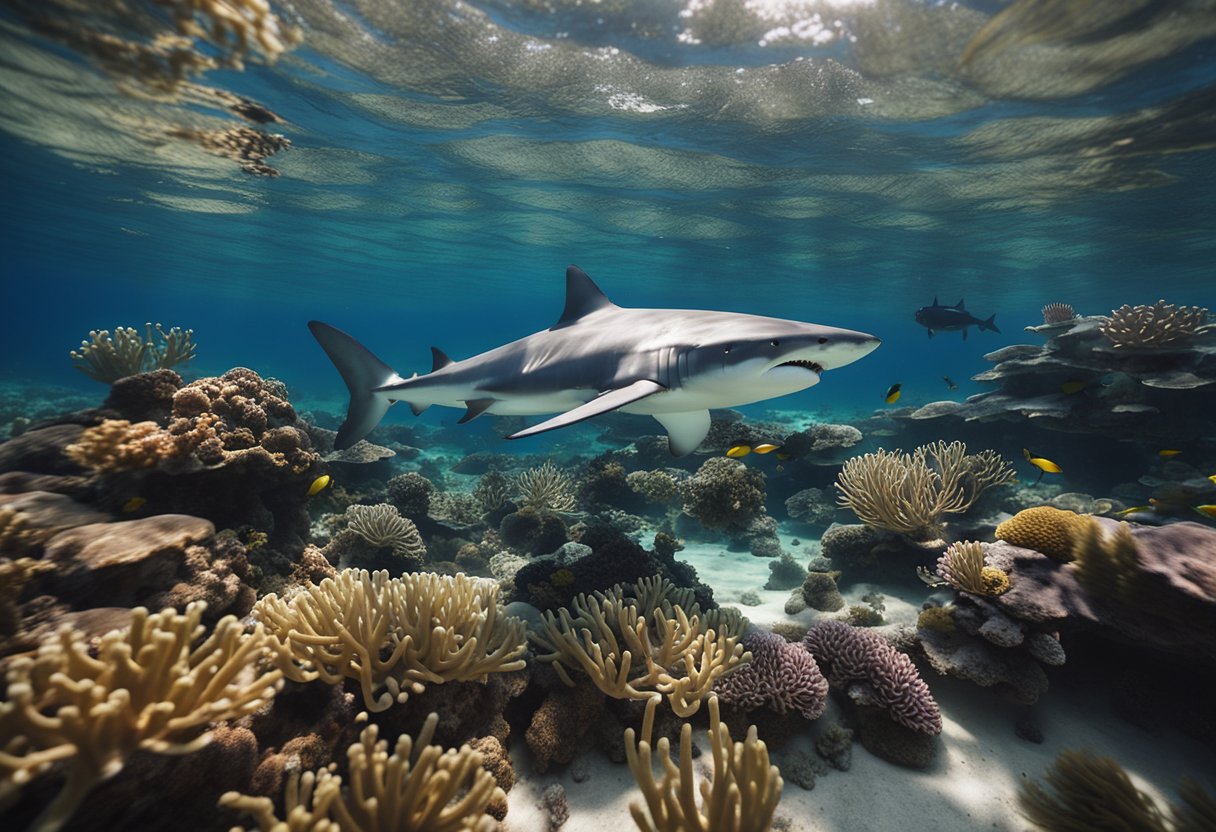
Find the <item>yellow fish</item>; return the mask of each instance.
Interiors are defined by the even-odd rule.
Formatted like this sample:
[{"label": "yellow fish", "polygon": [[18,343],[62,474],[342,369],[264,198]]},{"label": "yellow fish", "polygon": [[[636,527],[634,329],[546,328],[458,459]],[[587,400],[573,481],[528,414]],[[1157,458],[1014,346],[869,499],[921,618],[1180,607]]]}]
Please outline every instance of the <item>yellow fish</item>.
[{"label": "yellow fish", "polygon": [[1207,478],[1214,484],[1216,484],[1216,474],[1212,475],[1211,475]]},{"label": "yellow fish", "polygon": [[1036,482],[1040,482],[1044,473],[1062,473],[1061,467],[1052,461],[1045,458],[1037,457],[1033,456],[1029,450],[1024,447],[1023,454],[1026,460],[1036,467],[1040,469],[1040,474]]},{"label": "yellow fish", "polygon": [[901,383],[897,383],[890,386],[884,397],[884,401],[888,404],[892,404],[898,401],[901,396]]},{"label": "yellow fish", "polygon": [[726,455],[728,457],[736,459],[743,457],[749,454],[752,449],[749,445],[743,444],[733,446],[727,450]]},{"label": "yellow fish", "polygon": [[1087,382],[1078,380],[1067,380],[1060,385],[1061,391],[1066,394],[1074,394],[1079,392],[1088,386]]},{"label": "yellow fish", "polygon": [[1131,507],[1114,513],[1114,516],[1122,519],[1134,513],[1140,513],[1154,510],[1154,506],[1150,505],[1141,506]]},{"label": "yellow fish", "polygon": [[1162,449],[1157,452],[1159,457],[1168,458],[1178,455],[1182,453],[1182,451],[1177,449]]},{"label": "yellow fish", "polygon": [[137,511],[144,506],[147,502],[145,498],[138,496],[129,498],[122,506],[120,510],[124,513],[132,513]]},{"label": "yellow fish", "polygon": [[1199,505],[1194,507],[1197,512],[1209,518],[1216,519],[1216,504],[1206,504],[1204,505]]},{"label": "yellow fish", "polygon": [[330,475],[324,474],[315,479],[310,486],[307,492],[307,497],[311,497],[315,496],[332,484],[332,479]]},{"label": "yellow fish", "polygon": [[763,443],[756,446],[751,450],[758,454],[767,454],[780,448],[780,446],[772,443]]}]

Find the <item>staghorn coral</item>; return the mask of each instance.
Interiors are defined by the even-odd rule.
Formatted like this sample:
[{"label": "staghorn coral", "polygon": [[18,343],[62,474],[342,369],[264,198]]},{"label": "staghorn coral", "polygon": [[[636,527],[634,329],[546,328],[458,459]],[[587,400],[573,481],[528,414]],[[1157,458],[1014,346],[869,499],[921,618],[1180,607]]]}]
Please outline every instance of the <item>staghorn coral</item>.
[{"label": "staghorn coral", "polygon": [[426,558],[426,548],[414,523],[400,515],[395,507],[389,504],[379,504],[374,506],[354,505],[348,507],[345,514],[348,520],[348,528],[368,543],[379,548],[390,548],[396,557],[421,562]]},{"label": "staghorn coral", "polygon": [[[758,738],[755,726],[750,726],[744,742],[734,742],[727,727],[721,723],[717,696],[709,699],[710,726],[708,733],[712,759],[712,778],[694,790],[692,727],[686,723],[681,727],[679,765],[672,760],[669,740],[665,737],[658,741],[657,748],[662,774],[656,781],[652,764],[652,738],[656,699],[648,700],[640,740],[631,727],[625,731],[626,758],[642,793],[645,804],[631,802],[630,811],[638,827],[647,832],[765,832],[773,827],[773,817],[784,785],[778,768],[770,764],[766,744]],[[702,796],[701,806],[696,801],[697,790]]]},{"label": "staghorn coral", "polygon": [[170,609],[151,616],[144,607],[133,610],[131,628],[103,635],[94,653],[84,636],[66,627],[40,646],[37,657],[16,659],[7,673],[7,700],[0,703],[0,770],[9,784],[20,786],[62,759],[69,766],[65,785],[34,826],[43,832],[57,829],[67,822],[94,784],[119,772],[130,755],[140,749],[162,754],[186,754],[200,749],[211,740],[206,728],[215,722],[251,714],[266,705],[281,685],[280,670],[254,670],[273,645],[259,624],[248,635],[235,616],[221,619],[209,635],[200,623],[206,604],[194,603],[181,615]]},{"label": "staghorn coral", "polygon": [[957,590],[983,595],[993,596],[1001,594],[1010,588],[1009,576],[1000,569],[985,565],[984,546],[980,541],[958,541],[950,545],[939,559],[936,568],[937,574]]},{"label": "staghorn coral", "polygon": [[801,644],[793,644],[778,634],[754,629],[743,636],[740,643],[752,656],[752,660],[733,672],[722,677],[714,686],[714,691],[724,702],[749,710],[767,707],[781,714],[794,710],[809,720],[817,719],[826,709],[828,686],[814,659]]},{"label": "staghorn coral", "polygon": [[1114,349],[1153,349],[1172,346],[1188,340],[1203,330],[1208,316],[1208,308],[1196,307],[1180,307],[1167,303],[1162,299],[1152,306],[1138,305],[1134,307],[1126,305],[1112,311],[1110,318],[1099,327],[1099,331],[1110,341]]},{"label": "staghorn coral", "polygon": [[539,660],[551,664],[565,685],[575,686],[568,669],[581,669],[603,692],[616,699],[666,698],[678,717],[692,716],[720,677],[751,658],[738,642],[745,623],[738,614],[721,611],[701,612],[689,589],[678,589],[658,576],[629,586],[616,585],[611,591],[577,595],[568,608],[544,612],[541,625],[528,634],[540,651]]},{"label": "staghorn coral", "polygon": [[529,469],[516,478],[515,487],[521,507],[530,508],[539,512],[543,511],[563,513],[573,511],[577,504],[573,492],[573,482],[569,474],[546,461],[543,465]]},{"label": "staghorn coral", "polygon": [[91,378],[111,384],[121,378],[157,369],[168,368],[189,362],[194,358],[196,347],[192,340],[193,330],[182,330],[176,326],[166,331],[160,323],[154,325],[146,322],[143,336],[133,327],[117,327],[112,334],[108,330],[90,331],[89,340],[83,341],[78,349],[69,353],[76,368]]},{"label": "staghorn coral", "polygon": [[713,457],[703,463],[694,475],[682,483],[683,511],[707,528],[720,529],[739,534],[745,532],[750,524],[764,513],[765,487],[762,473],[736,460],[725,457]]},{"label": "staghorn coral", "polygon": [[462,574],[443,576],[432,573],[406,574],[392,580],[385,571],[343,570],[335,577],[305,588],[287,600],[271,594],[257,601],[253,613],[277,640],[279,663],[288,679],[305,682],[320,679],[329,684],[340,684],[345,677],[358,680],[366,709],[376,713],[423,691],[426,685],[455,681],[483,681],[490,673],[517,671],[524,666],[525,626],[519,619],[503,615],[497,603],[498,587],[494,582],[470,578]]},{"label": "staghorn coral", "polygon": [[804,644],[822,667],[833,686],[850,687],[849,695],[857,704],[874,706],[886,711],[893,721],[914,731],[928,735],[940,734],[942,727],[941,715],[928,687],[923,681],[910,659],[898,651],[879,635],[838,621],[824,621],[812,628],[805,637]]},{"label": "staghorn coral", "polygon": [[1042,313],[1045,324],[1057,324],[1071,321],[1077,317],[1073,307],[1069,304],[1065,303],[1050,303],[1042,307]]},{"label": "staghorn coral", "polygon": [[940,534],[941,514],[966,512],[987,488],[1015,481],[1017,475],[1000,456],[990,451],[968,457],[965,444],[957,441],[948,443],[938,441],[918,448],[911,454],[883,449],[847,460],[835,484],[840,493],[839,504],[852,510],[866,525],[905,534],[915,538],[930,538]]},{"label": "staghorn coral", "polygon": [[347,832],[378,832],[392,830],[415,830],[419,832],[493,832],[499,825],[486,813],[493,804],[505,802],[505,793],[497,786],[493,775],[483,767],[486,755],[466,744],[457,750],[430,744],[440,717],[431,712],[416,739],[401,734],[392,753],[388,753],[388,741],[378,739],[378,725],[368,725],[347,751],[349,785],[344,791],[342,778],[330,767],[291,775],[284,792],[285,821],[275,815],[274,802],[270,798],[227,792],[219,800],[220,806],[252,814],[258,828],[267,832],[278,830],[343,830]]},{"label": "staghorn coral", "polygon": [[1038,506],[1022,510],[996,527],[995,536],[999,539],[1020,547],[1038,551],[1056,560],[1068,562],[1072,560],[1075,538],[1086,522],[1087,518],[1074,512],[1055,508],[1051,506]]}]

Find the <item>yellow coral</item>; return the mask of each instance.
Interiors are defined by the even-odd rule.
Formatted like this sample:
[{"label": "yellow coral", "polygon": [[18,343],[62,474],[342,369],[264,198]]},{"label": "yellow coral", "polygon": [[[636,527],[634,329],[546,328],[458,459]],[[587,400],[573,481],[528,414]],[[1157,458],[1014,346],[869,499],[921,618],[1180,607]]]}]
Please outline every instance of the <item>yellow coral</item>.
[{"label": "yellow coral", "polygon": [[220,799],[220,806],[242,810],[252,815],[261,830],[344,830],[348,832],[376,832],[380,830],[417,830],[421,832],[492,832],[499,827],[486,812],[493,802],[505,801],[505,793],[497,786],[493,775],[483,767],[484,754],[464,744],[459,750],[446,750],[430,743],[439,718],[430,713],[417,739],[402,734],[390,756],[387,741],[378,740],[378,727],[372,724],[363,730],[359,741],[347,749],[350,786],[343,792],[342,779],[329,768],[290,776],[284,795],[285,822],[276,818],[272,799],[227,792]]},{"label": "yellow coral", "polygon": [[173,452],[173,445],[168,436],[156,422],[149,421],[134,423],[124,420],[104,420],[99,425],[86,429],[75,442],[65,448],[66,455],[81,466],[99,473],[109,473],[151,468]]},{"label": "yellow coral", "polygon": [[1072,560],[1075,541],[1086,522],[1093,520],[1071,511],[1058,509],[1051,506],[1040,506],[1022,510],[996,527],[995,537],[1017,546],[1035,550],[1055,559],[1068,562]]},{"label": "yellow coral", "polygon": [[[727,727],[720,722],[718,700],[715,695],[709,699],[710,727],[708,732],[712,757],[712,776],[695,790],[692,757],[692,727],[686,723],[681,728],[679,765],[672,760],[669,740],[665,737],[659,740],[657,747],[662,775],[656,780],[652,765],[652,730],[657,697],[648,701],[640,740],[635,741],[635,733],[632,728],[625,731],[625,749],[628,763],[645,799],[645,804],[630,803],[630,811],[639,829],[650,832],[765,832],[769,829],[784,785],[778,768],[770,763],[766,744],[758,738],[756,726],[750,726],[744,742],[734,742]],[[701,805],[697,806],[697,792],[701,794]]]},{"label": "yellow coral", "polygon": [[[1142,573],[1139,553],[1136,542],[1126,522],[1121,522],[1113,535],[1107,536],[1101,525],[1092,518],[1084,518],[1090,521],[1078,528],[1074,552],[1076,559],[1075,566],[1079,579],[1086,588],[1099,594],[1117,597],[1125,601],[1131,601],[1138,586],[1144,583],[1138,580]],[[1163,608],[1168,608],[1170,601],[1168,596],[1156,599]]]},{"label": "yellow coral", "polygon": [[995,567],[986,566],[981,569],[981,578],[982,594],[992,596],[1000,595],[1008,591],[1011,586],[1011,580],[1005,572]]},{"label": "yellow coral", "polygon": [[948,635],[955,633],[956,627],[953,616],[954,607],[950,605],[944,606],[930,606],[922,609],[917,618],[917,628]]},{"label": "yellow coral", "polygon": [[514,671],[524,667],[525,625],[518,618],[503,616],[497,602],[498,584],[461,575],[443,576],[432,573],[411,573],[391,580],[386,571],[346,570],[285,600],[271,593],[258,602],[253,612],[278,640],[280,665],[289,679],[306,682],[319,679],[334,685],[349,677],[360,682],[365,708],[376,713],[425,689],[425,684],[455,681],[483,681],[489,673]]},{"label": "yellow coral", "polygon": [[270,646],[260,624],[249,635],[234,616],[222,618],[208,636],[199,622],[206,604],[194,603],[181,615],[170,609],[151,616],[143,607],[133,610],[131,628],[106,634],[93,654],[85,637],[67,627],[40,646],[37,657],[16,659],[7,674],[7,700],[0,703],[0,786],[19,787],[58,761],[69,760],[66,784],[32,828],[44,832],[61,828],[96,783],[119,772],[130,755],[139,749],[165,754],[185,754],[202,748],[211,739],[206,727],[217,721],[241,717],[261,709],[282,685],[279,670],[255,670]]},{"label": "yellow coral", "polygon": [[[679,590],[658,578],[627,587],[618,586],[609,592],[576,596],[570,608],[545,613],[540,628],[529,635],[542,651],[538,660],[551,663],[566,685],[575,685],[567,669],[581,669],[603,692],[615,698],[640,700],[666,697],[677,716],[686,717],[694,714],[719,677],[751,659],[738,641],[747,623],[741,618],[713,611],[703,615],[687,590]],[[669,601],[670,596],[684,602],[687,606]]]}]

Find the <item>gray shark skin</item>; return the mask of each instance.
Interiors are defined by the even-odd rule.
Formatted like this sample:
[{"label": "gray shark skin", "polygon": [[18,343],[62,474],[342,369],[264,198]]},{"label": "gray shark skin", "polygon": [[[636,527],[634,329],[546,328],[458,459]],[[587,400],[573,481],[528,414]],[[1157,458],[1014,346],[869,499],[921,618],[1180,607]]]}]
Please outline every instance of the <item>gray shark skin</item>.
[{"label": "gray shark skin", "polygon": [[1000,332],[994,322],[995,314],[983,320],[974,317],[966,310],[962,299],[954,306],[941,306],[936,295],[931,306],[922,307],[914,313],[914,320],[928,329],[928,337],[932,338],[936,331],[962,331],[963,340],[967,339],[969,327],[975,325],[982,331]]},{"label": "gray shark skin", "polygon": [[394,401],[405,401],[417,415],[431,405],[465,408],[462,424],[483,413],[507,415],[560,414],[508,437],[515,439],[570,425],[613,410],[654,416],[667,429],[671,453],[682,456],[696,449],[709,430],[711,408],[733,407],[791,393],[816,385],[822,373],[852,363],[875,349],[881,341],[866,333],[775,318],[716,311],[621,308],[612,303],[585,273],[571,265],[566,274],[567,293],[564,311],[555,326],[458,362],[432,347],[433,370],[425,375],[401,376],[346,333],[319,321],[309,321],[309,328],[341,374],[351,393],[350,409],[334,443],[337,450],[350,447],[374,428]]}]

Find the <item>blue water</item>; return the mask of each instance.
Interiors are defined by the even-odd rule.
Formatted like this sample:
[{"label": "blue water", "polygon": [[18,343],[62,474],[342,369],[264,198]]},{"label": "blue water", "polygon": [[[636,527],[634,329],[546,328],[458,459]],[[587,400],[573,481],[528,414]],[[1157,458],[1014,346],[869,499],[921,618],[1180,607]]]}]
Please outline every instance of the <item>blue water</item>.
[{"label": "blue water", "polygon": [[[911,40],[905,73],[866,73],[864,48],[875,49],[870,4],[838,4],[847,36],[823,45],[685,44],[678,37],[678,6],[639,4],[634,15],[658,28],[639,36],[622,13],[490,3],[445,28],[391,28],[387,9],[365,2],[342,7],[369,38],[365,51],[322,32],[324,3],[285,10],[304,26],[305,44],[276,64],[208,72],[205,82],[250,97],[280,114],[293,147],[269,159],[282,176],[258,177],[174,139],[141,158],[128,147],[131,129],[76,109],[63,88],[41,109],[49,88],[25,89],[38,74],[18,60],[8,69],[0,147],[3,169],[3,372],[7,378],[102,389],[73,371],[66,354],[91,329],[156,321],[193,328],[200,352],[190,374],[210,374],[241,364],[280,378],[302,399],[341,399],[341,384],[303,324],[317,317],[347,329],[400,371],[427,371],[432,343],[458,359],[550,325],[561,309],[564,267],[578,263],[621,305],[728,309],[866,330],[884,338],[883,348],[859,363],[827,375],[817,388],[769,405],[844,417],[878,408],[890,383],[903,383],[905,405],[979,392],[968,377],[986,368],[985,352],[1034,339],[1020,329],[1040,322],[1041,304],[1064,300],[1086,315],[1157,300],[1215,307],[1212,120],[1216,51],[1211,38],[1188,37],[1154,61],[1111,68],[1082,92],[997,95],[942,71],[942,60]],[[983,318],[994,312],[1002,333],[927,334],[910,316],[936,295]],[[807,64],[844,69],[835,83],[883,96],[873,113],[853,91],[813,80],[758,88],[736,101],[729,84],[749,73],[801,73]],[[109,82],[84,59],[21,29],[18,14],[5,38],[46,56],[66,76],[105,91]],[[134,102],[109,89],[117,113],[133,108],[153,119],[216,117],[213,109]],[[885,14],[979,15],[992,9],[889,2],[878,6]],[[469,55],[470,19],[518,53]],[[613,109],[621,92],[668,103],[658,113]],[[570,48],[558,70],[532,71],[528,62]],[[720,93],[680,92],[689,78],[720,85]],[[458,413],[432,411],[424,419],[449,420]],[[612,46],[615,56],[586,57]],[[961,386],[947,392],[943,374]]]}]

